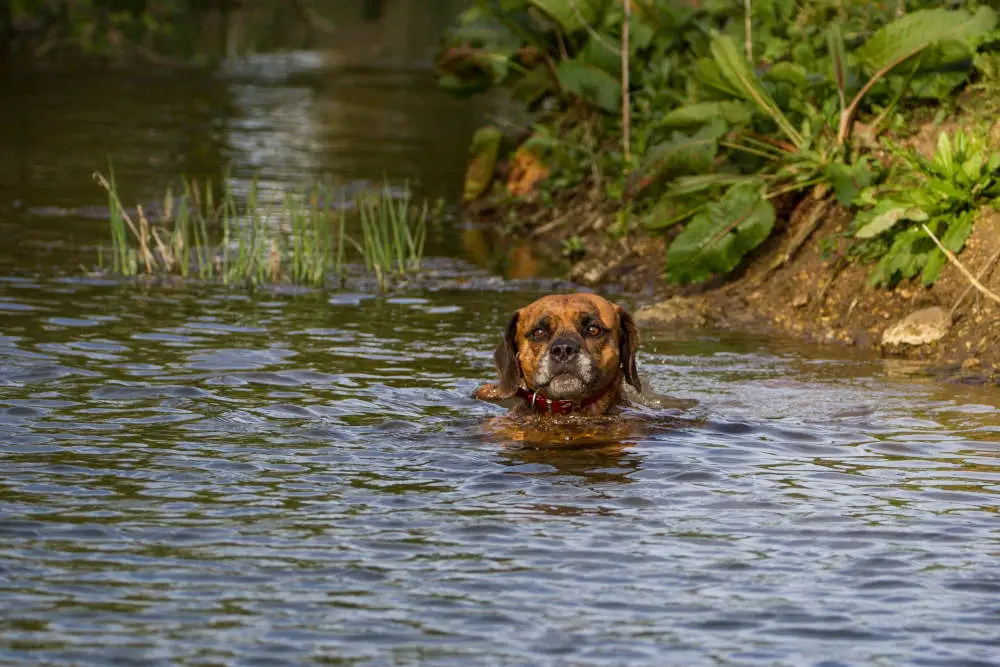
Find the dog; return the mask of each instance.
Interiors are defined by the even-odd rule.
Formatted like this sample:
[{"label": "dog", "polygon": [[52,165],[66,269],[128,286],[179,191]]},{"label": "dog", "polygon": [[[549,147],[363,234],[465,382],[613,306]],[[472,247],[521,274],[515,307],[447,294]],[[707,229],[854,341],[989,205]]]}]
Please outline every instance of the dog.
[{"label": "dog", "polygon": [[626,310],[595,294],[577,293],[542,297],[514,313],[493,355],[500,382],[484,384],[475,390],[473,398],[495,403],[502,403],[514,398],[511,414],[530,415],[579,415],[588,417],[615,414],[630,404],[624,390],[626,383],[641,393],[642,389],[637,370],[636,355],[639,339],[634,319]]}]

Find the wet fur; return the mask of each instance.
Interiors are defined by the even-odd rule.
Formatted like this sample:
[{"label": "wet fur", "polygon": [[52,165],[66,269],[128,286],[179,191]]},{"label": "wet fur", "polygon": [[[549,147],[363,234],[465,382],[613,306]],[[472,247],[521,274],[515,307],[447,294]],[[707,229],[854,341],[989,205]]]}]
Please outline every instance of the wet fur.
[{"label": "wet fur", "polygon": [[[546,387],[554,391],[560,386],[574,394],[571,400],[584,401],[607,389],[607,395],[578,413],[586,415],[606,414],[628,405],[622,384],[627,383],[641,392],[636,360],[639,338],[634,320],[626,310],[594,294],[575,294],[543,297],[513,314],[493,355],[500,381],[480,386],[473,395],[481,400],[500,402],[512,398],[520,387],[546,395]],[[553,360],[551,345],[566,340],[580,345],[580,350],[572,358],[572,363]],[[588,338],[577,330],[580,322],[592,321],[606,330],[600,340],[595,337]],[[545,341],[534,341],[527,334],[540,322],[555,322]],[[523,414],[531,411],[518,400],[514,410]],[[604,341],[605,336],[616,342]],[[551,398],[565,398],[559,394]]]}]

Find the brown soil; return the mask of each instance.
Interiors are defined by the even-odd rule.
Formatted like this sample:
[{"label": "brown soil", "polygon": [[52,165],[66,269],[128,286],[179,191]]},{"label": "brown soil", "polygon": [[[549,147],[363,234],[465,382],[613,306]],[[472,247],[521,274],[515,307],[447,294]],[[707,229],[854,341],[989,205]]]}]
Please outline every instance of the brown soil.
[{"label": "brown soil", "polygon": [[[816,342],[872,349],[886,355],[921,361],[924,369],[946,373],[949,378],[969,382],[991,382],[1000,371],[1000,306],[975,289],[954,265],[948,264],[935,284],[928,289],[917,280],[905,281],[892,290],[867,287],[870,267],[847,261],[842,252],[847,244],[820,243],[845,231],[851,215],[835,205],[824,207],[813,230],[802,240],[817,202],[807,197],[792,212],[786,212],[784,226],[750,257],[736,274],[695,287],[669,287],[663,277],[666,242],[637,230],[616,239],[610,232],[616,213],[589,202],[572,192],[553,207],[524,204],[506,214],[520,221],[525,235],[542,255],[557,256],[564,253],[566,240],[576,236],[583,244],[586,253],[570,267],[568,278],[591,287],[614,285],[657,299],[657,303],[640,309],[635,315],[645,327],[705,327],[783,332]],[[959,261],[989,289],[1000,293],[1000,269],[995,268],[1000,236],[1000,213],[984,208]],[[944,311],[944,335],[937,340],[921,344],[883,344],[885,331],[914,312],[936,306]],[[472,213],[486,219],[496,219],[496,210],[482,207]],[[786,254],[794,244],[799,246],[789,259]]]}]

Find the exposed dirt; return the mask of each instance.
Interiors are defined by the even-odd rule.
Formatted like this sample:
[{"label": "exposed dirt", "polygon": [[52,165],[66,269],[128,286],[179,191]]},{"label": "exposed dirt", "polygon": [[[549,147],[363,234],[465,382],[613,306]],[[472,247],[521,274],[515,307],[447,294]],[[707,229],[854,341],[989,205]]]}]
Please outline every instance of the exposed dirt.
[{"label": "exposed dirt", "polygon": [[[846,211],[827,202],[815,217],[817,202],[808,198],[791,211],[783,211],[783,227],[747,259],[736,274],[695,287],[671,287],[664,280],[665,242],[638,230],[616,238],[612,232],[616,214],[576,193],[567,193],[552,207],[528,203],[502,213],[519,221],[522,232],[542,255],[564,255],[573,245],[583,257],[574,261],[567,277],[575,282],[593,287],[614,284],[658,301],[635,314],[646,327],[706,327],[779,331],[817,342],[870,348],[885,354],[920,361],[925,369],[965,382],[993,382],[1000,373],[1000,306],[974,288],[953,263],[948,264],[935,284],[928,289],[917,280],[905,281],[892,290],[867,287],[870,267],[845,260],[843,243],[830,242],[846,229],[851,217]],[[1000,293],[1000,269],[995,268],[1000,248],[1000,213],[984,208],[959,261],[989,289]],[[497,209],[480,208],[471,212],[483,219],[497,219]],[[915,344],[882,342],[887,330],[895,327],[891,339],[911,339]],[[940,310],[917,313],[914,321],[898,326],[907,317],[933,306]],[[792,246],[798,246],[790,259],[781,263]],[[817,223],[805,237],[814,217]]]}]

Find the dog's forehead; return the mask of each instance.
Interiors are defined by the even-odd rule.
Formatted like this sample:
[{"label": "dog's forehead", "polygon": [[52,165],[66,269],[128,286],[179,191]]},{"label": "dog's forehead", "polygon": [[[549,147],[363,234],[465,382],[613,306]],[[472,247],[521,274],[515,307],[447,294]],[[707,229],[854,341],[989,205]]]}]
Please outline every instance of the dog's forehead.
[{"label": "dog's forehead", "polygon": [[585,293],[580,294],[550,295],[541,298],[524,307],[522,311],[523,316],[522,320],[525,326],[530,326],[536,321],[547,316],[565,322],[577,320],[581,314],[591,314],[599,317],[605,324],[612,325],[617,321],[616,307],[605,299],[597,295]]}]

